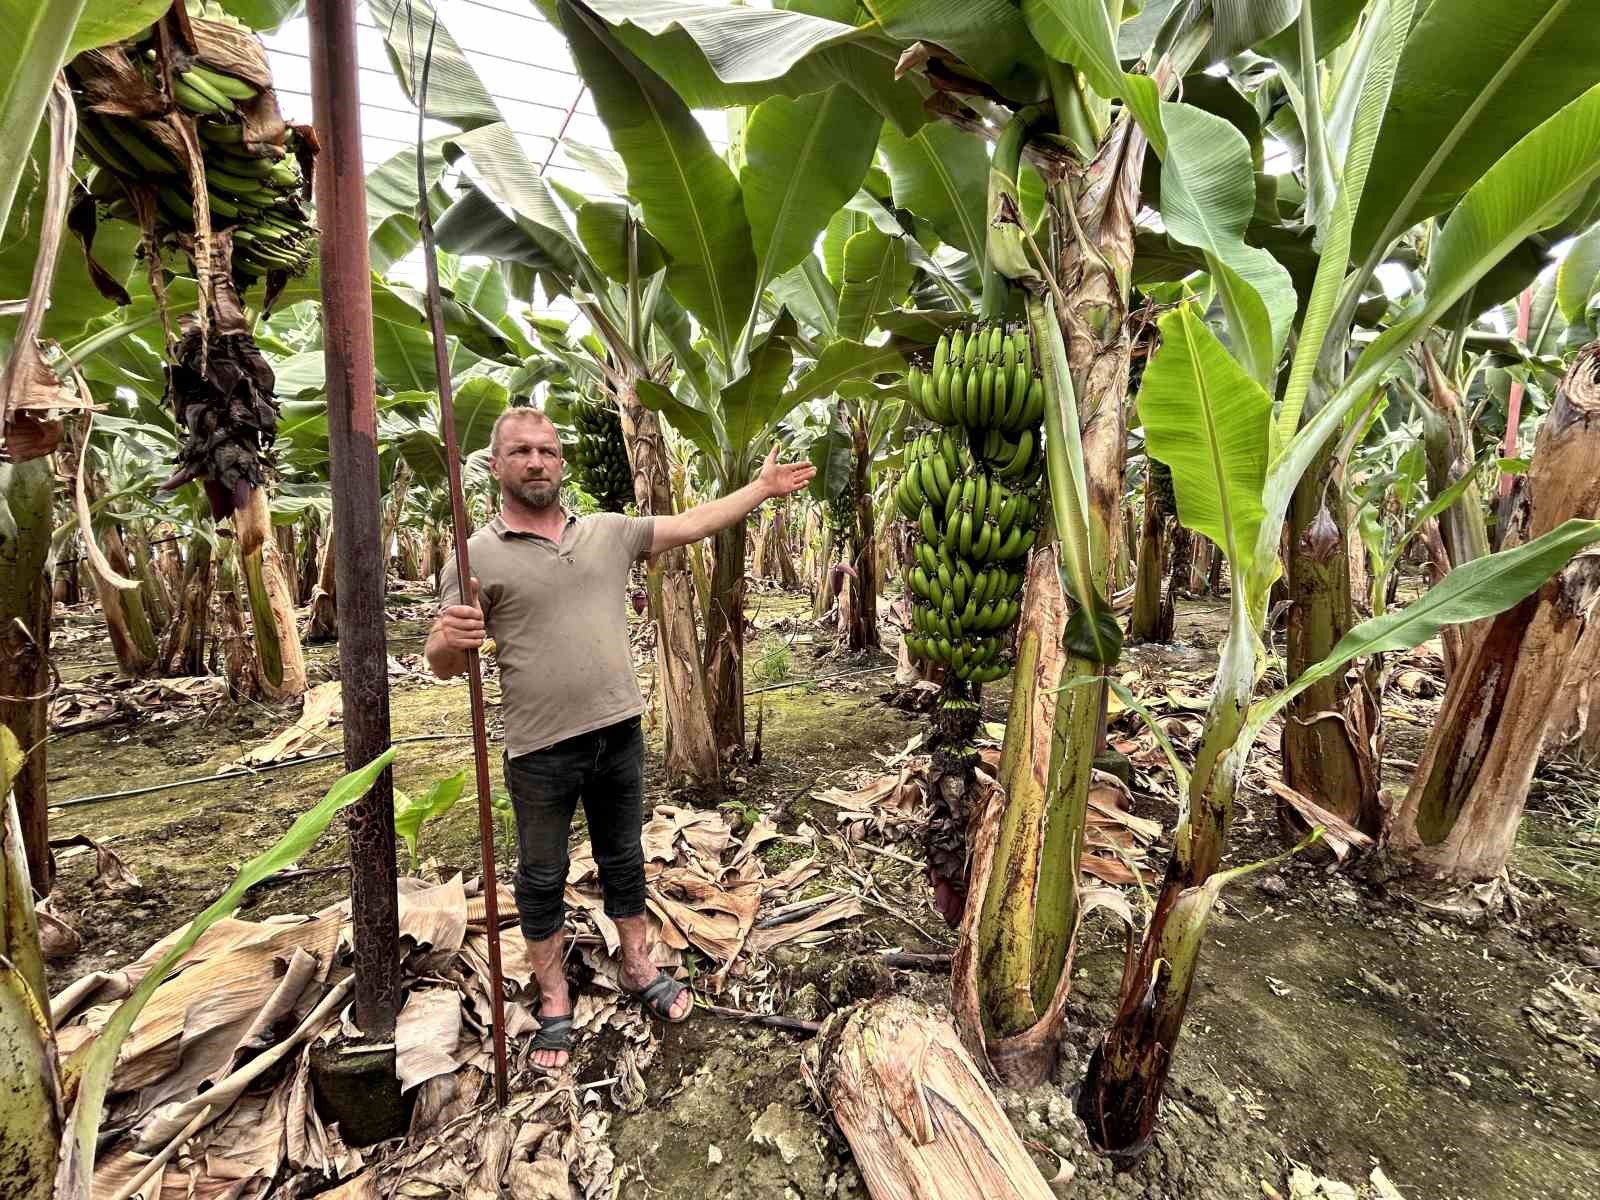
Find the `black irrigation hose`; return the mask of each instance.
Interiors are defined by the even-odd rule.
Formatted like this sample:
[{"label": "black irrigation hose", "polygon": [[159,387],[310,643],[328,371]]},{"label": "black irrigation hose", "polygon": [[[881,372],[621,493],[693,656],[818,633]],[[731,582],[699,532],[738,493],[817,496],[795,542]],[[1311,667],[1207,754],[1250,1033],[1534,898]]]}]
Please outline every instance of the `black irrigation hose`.
[{"label": "black irrigation hose", "polygon": [[[342,749],[286,760],[256,768],[243,768],[207,776],[173,781],[120,791],[97,794],[49,803],[51,809],[64,808],[138,796],[188,786],[199,786],[231,779],[249,777],[272,771],[329,760],[343,755]],[[798,679],[754,689],[747,689],[745,695],[796,687],[824,680],[890,670],[892,666],[885,665]],[[471,734],[429,734],[425,735],[410,735],[391,739],[391,744],[399,744],[443,740],[460,740],[471,738]]]},{"label": "black irrigation hose", "polygon": [[[174,781],[119,791],[86,796],[50,803],[49,809],[63,808],[143,795],[186,786],[199,786],[225,780],[254,776],[268,772],[343,757],[343,749],[289,759],[255,768],[242,768],[207,776]],[[458,740],[470,738],[471,734],[431,734],[427,735],[410,735],[391,739],[392,744],[445,740]]]}]

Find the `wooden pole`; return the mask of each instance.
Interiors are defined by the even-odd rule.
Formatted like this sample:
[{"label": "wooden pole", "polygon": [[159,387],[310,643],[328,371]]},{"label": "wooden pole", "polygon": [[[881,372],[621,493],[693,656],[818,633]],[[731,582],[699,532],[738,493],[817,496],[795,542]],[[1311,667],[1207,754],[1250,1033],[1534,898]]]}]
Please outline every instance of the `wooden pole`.
[{"label": "wooden pole", "polygon": [[[377,423],[374,389],[374,351],[354,0],[312,0],[309,6],[311,82],[315,128],[321,148],[315,175],[320,255],[334,525],[339,552],[335,561],[345,764],[349,771],[364,766],[390,746],[390,725],[384,598],[384,553],[380,540]],[[392,775],[386,768],[363,799],[350,807],[348,818],[356,980],[354,1011],[356,1026],[373,1042],[393,1041],[399,994],[398,929]]]},{"label": "wooden pole", "polygon": [[[417,168],[418,217],[426,275],[426,301],[436,369],[451,506],[454,557],[462,597],[467,597],[472,574],[468,554],[469,528],[464,499],[453,406],[453,396],[439,282],[434,232],[429,207],[423,148],[427,90],[437,23],[436,16],[430,28],[417,99],[418,115]],[[479,655],[476,649],[466,651],[480,828],[480,849],[488,938],[496,1106],[504,1107],[508,1098],[507,1060],[504,1029],[504,1012],[497,887],[484,696]]]}]

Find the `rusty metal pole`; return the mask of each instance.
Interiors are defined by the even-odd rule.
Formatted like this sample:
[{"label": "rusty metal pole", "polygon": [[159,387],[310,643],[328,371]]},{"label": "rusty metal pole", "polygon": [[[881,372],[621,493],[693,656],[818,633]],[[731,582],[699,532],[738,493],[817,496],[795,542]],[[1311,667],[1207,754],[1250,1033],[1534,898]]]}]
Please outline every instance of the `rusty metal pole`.
[{"label": "rusty metal pole", "polygon": [[[427,310],[434,353],[452,516],[453,552],[461,594],[466,598],[472,576],[468,553],[469,526],[466,512],[453,404],[453,389],[442,309],[435,238],[430,211],[423,148],[427,90],[438,23],[436,15],[430,31],[418,94],[417,183],[419,229],[424,253]],[[497,1107],[504,1108],[508,1099],[508,1075],[504,1023],[504,992],[502,976],[497,874],[493,839],[494,821],[491,802],[485,703],[478,650],[465,652],[474,749],[490,987],[494,1079]]]},{"label": "rusty metal pole", "polygon": [[[381,529],[373,332],[354,0],[309,0],[311,85],[315,127],[320,145],[315,176],[320,258],[334,523],[337,615],[346,768],[357,769],[379,755],[391,744],[384,605],[386,562]],[[350,808],[348,819],[356,980],[354,1021],[369,1042],[393,1042],[400,985],[392,773],[386,769],[365,797]]]}]

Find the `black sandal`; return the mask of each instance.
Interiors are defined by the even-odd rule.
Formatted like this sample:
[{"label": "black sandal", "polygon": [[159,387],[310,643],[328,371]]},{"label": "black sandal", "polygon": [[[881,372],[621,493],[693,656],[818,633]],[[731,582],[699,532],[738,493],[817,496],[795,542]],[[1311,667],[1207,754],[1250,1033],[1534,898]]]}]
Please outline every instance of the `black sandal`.
[{"label": "black sandal", "polygon": [[646,1010],[652,1015],[669,1024],[682,1023],[695,1011],[692,999],[690,1008],[681,1017],[673,1017],[670,1012],[678,999],[688,988],[661,970],[652,982],[644,988],[629,993],[641,1000]]},{"label": "black sandal", "polygon": [[[544,1051],[563,1052],[569,1055],[569,1065],[574,1047],[572,1013],[567,1015],[540,1020],[539,1028],[531,1043],[531,1051]],[[559,1070],[564,1068],[567,1064],[557,1067],[546,1067],[534,1064],[538,1070]]]}]

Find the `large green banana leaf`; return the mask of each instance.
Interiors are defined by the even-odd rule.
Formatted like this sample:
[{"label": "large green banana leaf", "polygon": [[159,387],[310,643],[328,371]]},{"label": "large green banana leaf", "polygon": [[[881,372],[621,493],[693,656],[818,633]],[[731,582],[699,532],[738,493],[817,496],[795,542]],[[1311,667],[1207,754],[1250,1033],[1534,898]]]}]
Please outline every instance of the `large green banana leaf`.
[{"label": "large green banana leaf", "polygon": [[946,48],[1011,101],[1031,102],[1042,98],[1046,61],[1014,0],[862,0],[864,8],[886,33],[900,42],[925,42]]},{"label": "large green banana leaf", "polygon": [[853,381],[870,380],[877,375],[904,371],[905,359],[894,345],[873,346],[842,338],[826,345],[812,366],[801,373],[785,397],[785,409],[789,410],[809,400],[835,395],[843,385]]},{"label": "large green banana leaf", "polygon": [[906,253],[904,239],[887,235],[874,228],[854,234],[846,244],[843,262],[843,284],[840,295],[837,325],[838,336],[845,339],[864,341],[872,330],[877,313],[897,306],[912,284],[913,270]]},{"label": "large green banana leaf", "polygon": [[725,458],[733,464],[737,477],[722,481],[730,490],[745,483],[752,452],[758,447],[765,453],[764,442],[773,428],[794,406],[791,395],[784,390],[793,366],[794,354],[792,339],[796,326],[794,318],[785,311],[750,352],[748,369],[725,385],[720,392],[720,406],[726,439]]},{"label": "large green banana leaf", "polygon": [[1262,489],[1266,477],[1271,397],[1225,350],[1192,304],[1184,304],[1160,319],[1161,345],[1145,371],[1137,404],[1150,457],[1170,466],[1181,523],[1205,535],[1226,553],[1238,581],[1248,573],[1263,516]]},{"label": "large green banana leaf", "polygon": [[1446,211],[1524,134],[1600,82],[1600,21],[1590,0],[1433,0],[1423,10],[1407,42],[1372,161],[1371,179],[1360,206],[1351,248],[1359,260],[1428,216]]},{"label": "large green banana leaf", "polygon": [[254,29],[262,31],[269,31],[300,15],[306,6],[306,0],[220,0],[222,8]]},{"label": "large green banana leaf", "polygon": [[1582,234],[1568,250],[1557,272],[1557,293],[1561,314],[1569,324],[1581,321],[1586,313],[1590,300],[1600,289],[1600,225],[1595,225]]},{"label": "large green banana leaf", "polygon": [[1600,540],[1600,521],[1571,519],[1537,539],[1510,550],[1475,559],[1454,569],[1413,603],[1361,623],[1344,636],[1327,657],[1305,670],[1289,687],[1251,706],[1250,737],[1305,689],[1339,671],[1355,659],[1380,653],[1410,649],[1437,635],[1447,625],[1469,623],[1497,615],[1531,595],[1582,550]]},{"label": "large green banana leaf", "polygon": [[929,222],[945,242],[970,254],[981,254],[986,242],[986,199],[989,159],[982,140],[946,124],[930,124],[909,139],[888,125],[883,130],[880,146],[887,162],[895,206],[909,209]]},{"label": "large green banana leaf", "polygon": [[740,184],[681,98],[633,54],[575,10],[563,6],[561,19],[577,64],[594,96],[597,111],[609,130],[614,147],[627,166],[630,192],[638,200],[647,226],[672,259],[667,270],[667,288],[702,323],[727,363],[752,311],[758,270]]},{"label": "large green banana leaf", "polygon": [[861,186],[876,151],[883,120],[849,87],[837,86],[796,100],[778,96],[755,107],[747,120],[740,182],[758,264],[756,294],[811,253],[818,236]]},{"label": "large green banana leaf", "polygon": [[1162,166],[1161,216],[1171,238],[1202,249],[1225,308],[1235,349],[1252,378],[1269,388],[1296,312],[1297,299],[1290,273],[1266,250],[1247,244],[1243,237],[1255,209],[1256,185],[1248,141],[1231,123],[1191,105],[1164,103],[1161,109],[1169,144]]},{"label": "large green banana leaf", "polygon": [[1485,274],[1531,234],[1557,222],[1600,175],[1600,88],[1598,84],[1528,134],[1490,167],[1464,195],[1430,249],[1426,291],[1395,324],[1363,352],[1338,396],[1309,419],[1273,462],[1265,495],[1269,521],[1263,524],[1258,556],[1275,547],[1276,530],[1294,486],[1321,445],[1381,380],[1391,365],[1469,291]]}]

